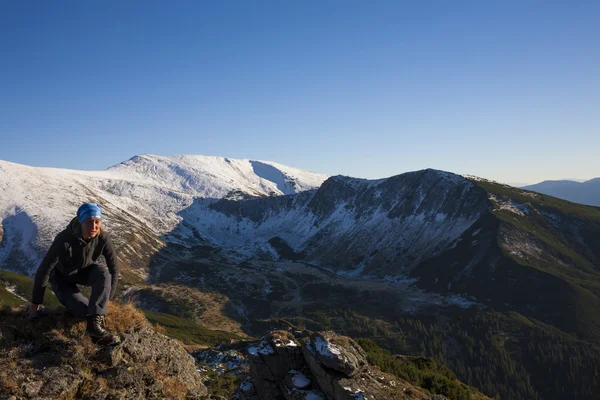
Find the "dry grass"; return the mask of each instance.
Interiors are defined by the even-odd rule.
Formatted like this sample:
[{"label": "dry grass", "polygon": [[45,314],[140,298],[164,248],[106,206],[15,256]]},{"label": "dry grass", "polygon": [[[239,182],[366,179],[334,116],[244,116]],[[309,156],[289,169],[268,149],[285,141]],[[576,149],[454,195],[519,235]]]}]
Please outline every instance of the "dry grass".
[{"label": "dry grass", "polygon": [[164,376],[162,372],[158,367],[157,362],[149,362],[146,366],[153,375],[155,379],[163,383],[163,392],[167,399],[185,399],[188,392],[188,389],[182,381],[175,377],[168,377]]},{"label": "dry grass", "polygon": [[269,337],[274,340],[282,340],[287,339],[292,335],[286,331],[281,330],[277,330],[269,333]]},{"label": "dry grass", "polygon": [[[219,330],[236,334],[242,336],[246,336],[242,329],[241,322],[235,320],[229,317],[225,311],[225,309],[230,302],[229,298],[222,294],[214,292],[206,292],[198,289],[180,285],[166,284],[147,286],[162,297],[177,302],[181,302],[192,306],[194,312],[193,319],[199,326],[214,330]],[[132,298],[135,302],[135,293]]]},{"label": "dry grass", "polygon": [[192,353],[204,350],[211,346],[209,346],[200,344],[188,344],[182,343],[183,348],[189,353]]},{"label": "dry grass", "polygon": [[360,347],[352,339],[345,336],[336,336],[328,340],[332,343],[341,346],[349,347],[347,346]]},{"label": "dry grass", "polygon": [[154,328],[157,333],[165,335],[166,329],[166,328],[161,325],[157,323],[158,324],[154,325]]},{"label": "dry grass", "polygon": [[[100,347],[94,344],[86,334],[86,321],[65,316],[64,312],[50,311],[48,315],[33,323],[22,319],[25,315],[23,308],[5,307],[0,310],[0,326],[17,331],[17,340],[0,343],[0,398],[7,396],[22,396],[22,385],[38,373],[24,352],[36,348],[30,343],[43,343],[43,351],[57,356],[49,362],[60,364],[66,363],[76,369],[84,378],[76,392],[65,395],[83,399],[95,393],[105,393],[116,396],[118,392],[111,388],[106,379],[98,375],[98,368],[104,368],[104,365],[98,364]],[[105,322],[107,329],[120,334],[129,333],[140,327],[152,327],[143,314],[131,304],[111,303]],[[175,399],[185,399],[188,390],[184,383],[176,377],[165,377],[154,362],[147,366],[153,371],[156,379],[163,383],[164,398]],[[164,332],[164,328],[159,326],[158,331]]]},{"label": "dry grass", "polygon": [[291,341],[292,342],[297,343],[297,341],[294,336],[290,333],[286,331],[281,330],[277,330],[269,333],[268,337],[272,343],[276,345],[281,344],[285,345]]},{"label": "dry grass", "polygon": [[145,327],[152,327],[142,312],[136,308],[133,304],[129,303],[122,304],[111,302],[109,306],[108,314],[105,319],[106,327],[110,330],[117,333],[132,333],[136,328]]},{"label": "dry grass", "polygon": [[[62,342],[68,342],[69,338],[66,333],[65,330],[61,329],[51,329],[48,336],[54,340]],[[69,336],[80,336],[76,333],[71,332],[72,330],[76,331],[77,330],[72,328],[68,330]]]},{"label": "dry grass", "polygon": [[0,372],[0,393],[15,393],[19,387],[19,382],[14,378],[10,372],[10,369],[8,369]]},{"label": "dry grass", "polygon": [[176,378],[162,378],[163,387],[163,391],[166,396],[171,399],[182,399],[186,398],[188,390],[185,384],[180,380]]},{"label": "dry grass", "polygon": [[88,361],[89,358],[97,352],[97,347],[92,341],[89,337],[85,336],[81,341],[76,342],[72,344],[69,352],[72,358],[77,364],[81,365],[85,365]]},{"label": "dry grass", "polygon": [[108,382],[107,382],[105,378],[101,377],[99,377],[96,380],[97,385],[98,383],[98,390],[100,391],[104,391],[109,388]]}]

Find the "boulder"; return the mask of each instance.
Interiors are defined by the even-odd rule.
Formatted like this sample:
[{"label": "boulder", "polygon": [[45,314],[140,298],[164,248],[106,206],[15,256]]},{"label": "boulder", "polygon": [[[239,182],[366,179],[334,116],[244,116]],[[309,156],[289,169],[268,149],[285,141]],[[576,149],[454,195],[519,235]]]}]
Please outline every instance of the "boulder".
[{"label": "boulder", "polygon": [[372,400],[415,399],[423,399],[427,397],[421,390],[391,375],[382,373],[378,368],[369,365],[365,352],[356,342],[347,337],[337,335],[333,332],[318,332],[309,334],[305,331],[283,331],[279,330],[268,333],[258,342],[249,347],[248,353],[250,376],[241,386],[237,394],[237,398],[243,400],[274,399],[297,400],[354,400],[367,399]]}]

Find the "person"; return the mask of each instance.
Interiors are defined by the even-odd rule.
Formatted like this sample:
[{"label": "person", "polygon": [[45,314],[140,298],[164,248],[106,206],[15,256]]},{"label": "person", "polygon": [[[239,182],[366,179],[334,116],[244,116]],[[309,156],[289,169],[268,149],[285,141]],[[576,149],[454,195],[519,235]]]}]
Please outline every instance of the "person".
[{"label": "person", "polygon": [[[96,203],[85,203],[78,208],[76,217],[71,220],[67,227],[57,235],[38,268],[35,275],[29,314],[30,319],[37,316],[43,302],[46,287],[50,284],[58,299],[73,316],[87,319],[86,333],[98,344],[111,344],[120,341],[119,337],[106,330],[103,319],[107,313],[109,301],[115,294],[119,277],[119,266],[113,244],[108,234],[102,229],[102,208]],[[80,291],[77,284],[91,286],[91,294],[89,300]],[[107,268],[96,263],[101,254],[105,258]]]}]

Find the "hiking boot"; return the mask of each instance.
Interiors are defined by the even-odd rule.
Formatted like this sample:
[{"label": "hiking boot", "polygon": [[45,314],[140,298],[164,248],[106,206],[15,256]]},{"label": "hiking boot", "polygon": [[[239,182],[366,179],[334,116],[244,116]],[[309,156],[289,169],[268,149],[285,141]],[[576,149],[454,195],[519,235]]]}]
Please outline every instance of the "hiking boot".
[{"label": "hiking boot", "polygon": [[87,335],[91,337],[93,342],[97,344],[104,345],[108,345],[118,343],[120,342],[120,336],[112,334],[104,328],[104,316],[95,314],[97,315],[91,315],[87,317],[87,327],[86,331]]}]

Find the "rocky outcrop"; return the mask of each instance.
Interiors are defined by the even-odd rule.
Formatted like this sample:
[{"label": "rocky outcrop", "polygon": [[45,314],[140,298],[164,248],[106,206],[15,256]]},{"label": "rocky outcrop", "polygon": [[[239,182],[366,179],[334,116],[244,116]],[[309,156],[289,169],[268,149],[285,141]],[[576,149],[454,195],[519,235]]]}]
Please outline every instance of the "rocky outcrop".
[{"label": "rocky outcrop", "polygon": [[[113,346],[96,346],[85,334],[85,321],[77,322],[59,313],[50,314],[35,322],[24,321],[22,313],[7,309],[0,311],[0,326],[3,334],[0,340],[0,399],[35,399],[80,398],[92,400],[125,399],[208,399],[207,389],[202,382],[203,376],[196,369],[194,358],[185,350],[179,342],[158,333],[132,307],[120,306],[119,311],[112,307],[113,312],[121,313],[121,325],[113,328],[122,338],[121,343]],[[109,314],[108,323],[114,323],[119,317],[111,319]],[[126,319],[130,325],[124,326]]]},{"label": "rocky outcrop", "polygon": [[359,345],[351,339],[331,332],[285,331],[278,330],[270,333],[248,349],[248,360],[250,375],[241,385],[236,398],[242,400],[350,400],[364,399],[381,400],[406,399],[424,399],[428,397],[420,389],[394,376],[384,373],[368,363],[365,353]]},{"label": "rocky outcrop", "polygon": [[149,327],[143,327],[130,334],[125,335],[123,342],[115,347],[110,347],[99,351],[99,358],[104,360],[110,368],[104,371],[104,375],[111,378],[113,385],[116,389],[123,389],[137,393],[145,393],[145,397],[160,397],[165,388],[165,383],[170,383],[174,386],[178,386],[181,394],[187,389],[186,397],[195,398],[205,398],[207,391],[200,379],[201,377],[196,370],[194,359],[182,348],[180,343],[157,333]]}]

